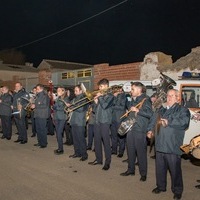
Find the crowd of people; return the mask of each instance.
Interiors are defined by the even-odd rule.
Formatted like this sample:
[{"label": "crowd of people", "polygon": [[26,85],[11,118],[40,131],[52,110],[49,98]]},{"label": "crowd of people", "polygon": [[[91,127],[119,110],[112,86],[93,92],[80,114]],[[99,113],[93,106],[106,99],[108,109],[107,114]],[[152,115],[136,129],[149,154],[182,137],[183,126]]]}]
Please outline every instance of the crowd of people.
[{"label": "crowd of people", "polygon": [[[51,102],[52,94],[46,91],[44,86],[39,84],[34,87],[31,94],[26,92],[21,83],[16,82],[14,92],[11,92],[7,86],[0,87],[0,116],[3,135],[0,139],[5,139],[10,140],[12,136],[12,123],[14,120],[18,133],[18,139],[13,142],[24,144],[28,143],[27,130],[27,118],[28,112],[32,123],[32,137],[37,136],[37,143],[33,145],[42,148],[46,148],[48,144],[47,135],[56,133],[58,147],[54,152],[56,156],[64,153],[63,142],[64,131],[66,134],[66,144],[74,146],[74,152],[69,158],[80,158],[80,162],[88,160],[88,155],[87,151],[94,150],[96,160],[88,162],[89,165],[103,165],[102,170],[107,170],[111,167],[112,155],[117,155],[117,157],[123,157],[126,149],[128,158],[127,160],[128,164],[126,171],[120,174],[122,176],[134,176],[136,163],[138,164],[141,182],[146,181],[148,172],[147,155],[147,141],[155,139],[155,154],[156,186],[152,191],[155,195],[166,191],[167,181],[167,171],[169,170],[171,177],[171,189],[174,195],[173,199],[181,199],[183,191],[183,183],[181,165],[181,153],[180,146],[182,145],[185,132],[189,125],[190,117],[190,112],[187,108],[179,104],[179,92],[174,89],[168,89],[166,96],[167,100],[162,106],[157,109],[153,108],[153,103],[157,97],[155,94],[151,98],[146,95],[146,87],[140,82],[131,82],[131,89],[130,94],[126,94],[121,86],[113,87],[109,87],[109,80],[103,79],[98,82],[98,91],[93,92],[88,99],[80,85],[76,85],[73,92],[61,86],[57,88],[57,97]],[[134,122],[127,132],[127,134],[119,135],[118,132],[122,122],[129,118],[134,119]],[[127,110],[129,111],[124,118],[122,117]],[[195,187],[200,189],[199,184]]]}]

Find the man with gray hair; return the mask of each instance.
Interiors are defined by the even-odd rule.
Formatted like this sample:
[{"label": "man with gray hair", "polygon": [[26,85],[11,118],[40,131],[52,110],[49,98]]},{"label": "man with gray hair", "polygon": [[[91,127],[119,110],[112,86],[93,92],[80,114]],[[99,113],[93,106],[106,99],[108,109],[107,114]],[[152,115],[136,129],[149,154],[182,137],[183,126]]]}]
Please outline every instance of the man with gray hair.
[{"label": "man with gray hair", "polygon": [[[157,187],[152,190],[152,193],[157,194],[161,193],[166,191],[167,181],[167,170],[169,169],[171,177],[171,189],[174,194],[174,199],[181,199],[183,190],[183,184],[181,164],[181,157],[182,151],[181,153],[180,147],[183,143],[185,132],[189,125],[190,118],[190,114],[189,110],[185,107],[179,105],[179,92],[174,89],[170,89],[167,93],[167,98],[166,107],[162,106],[158,112],[159,117],[155,117],[155,120],[152,120],[152,124],[149,125],[149,130],[150,130],[147,134],[148,137],[151,138],[153,134],[152,130],[156,124],[160,124],[160,125],[155,136],[156,160],[156,183]],[[156,118],[160,120],[156,122]]]}]

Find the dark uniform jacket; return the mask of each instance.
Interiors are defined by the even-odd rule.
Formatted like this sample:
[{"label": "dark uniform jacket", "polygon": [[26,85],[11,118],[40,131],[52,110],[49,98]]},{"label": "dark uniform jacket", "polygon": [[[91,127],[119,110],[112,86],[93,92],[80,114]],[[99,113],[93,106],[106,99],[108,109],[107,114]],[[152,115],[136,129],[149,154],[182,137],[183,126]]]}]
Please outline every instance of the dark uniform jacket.
[{"label": "dark uniform jacket", "polygon": [[115,121],[119,123],[120,122],[121,122],[120,116],[121,117],[126,111],[126,97],[125,93],[121,93],[119,94],[115,97],[114,95],[113,110],[112,115],[112,119],[113,123]]},{"label": "dark uniform jacket", "polygon": [[130,112],[129,117],[135,118],[136,120],[136,121],[133,126],[132,130],[137,133],[137,132],[140,133],[146,134],[148,126],[149,121],[152,115],[153,115],[152,106],[150,99],[146,94],[143,94],[139,96],[134,100],[133,98],[130,99],[132,100],[127,103],[128,110],[129,109],[133,106],[135,106],[139,103],[145,98],[147,98],[146,99],[143,104],[136,116],[135,117],[135,112]]},{"label": "dark uniform jacket", "polygon": [[13,100],[12,96],[8,93],[4,94],[0,96],[0,100],[2,101],[0,104],[0,115],[3,116],[11,116],[12,111],[11,107]]},{"label": "dark uniform jacket", "polygon": [[[72,112],[71,115],[70,122],[69,120],[70,125],[83,126],[87,125],[86,124],[86,114],[88,106],[89,105],[84,105],[77,109]],[[81,95],[76,96],[72,101],[71,103],[73,104],[74,103],[85,97],[84,94],[79,94]],[[82,101],[78,103],[74,106],[82,105],[81,104],[85,102],[86,101]],[[72,107],[73,109],[73,106]]]},{"label": "dark uniform jacket", "polygon": [[[65,120],[67,119],[67,115],[65,111],[66,106],[64,102],[62,102],[62,101],[59,96],[58,98],[53,106],[54,114],[54,120]],[[69,99],[70,98],[66,97],[62,100],[65,101],[67,103],[69,103]]]},{"label": "dark uniform jacket", "polygon": [[49,118],[50,114],[50,99],[48,95],[43,91],[39,93],[36,96],[35,105],[34,114],[34,118],[40,118],[45,119]]},{"label": "dark uniform jacket", "polygon": [[109,93],[110,94],[103,95],[105,96],[100,96],[98,99],[98,103],[96,105],[94,109],[95,117],[95,123],[99,124],[100,123],[104,123],[111,124],[112,122],[112,111],[114,99],[114,97],[113,95]]},{"label": "dark uniform jacket", "polygon": [[174,104],[171,108],[167,109],[163,107],[161,107],[159,111],[160,117],[168,120],[168,126],[166,127],[161,126],[159,132],[156,137],[156,151],[164,153],[167,153],[181,155],[182,153],[180,149],[180,147],[183,143],[184,136],[185,134],[185,130],[188,128],[190,119],[190,113],[188,109],[178,104]]},{"label": "dark uniform jacket", "polygon": [[29,102],[30,97],[28,93],[23,89],[22,90],[18,90],[20,91],[14,93],[13,96],[13,112],[17,112],[18,110],[18,104],[20,103],[22,105],[21,116],[26,116],[27,112],[24,108],[26,108],[26,107]]}]

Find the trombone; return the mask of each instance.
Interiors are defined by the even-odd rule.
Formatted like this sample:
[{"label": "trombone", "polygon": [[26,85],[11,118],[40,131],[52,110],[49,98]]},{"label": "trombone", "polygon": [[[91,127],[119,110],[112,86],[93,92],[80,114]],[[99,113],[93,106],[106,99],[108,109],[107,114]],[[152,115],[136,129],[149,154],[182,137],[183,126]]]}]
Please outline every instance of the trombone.
[{"label": "trombone", "polygon": [[[88,91],[84,91],[85,97],[75,102],[70,106],[66,108],[66,112],[70,113],[79,108],[85,105],[86,105],[91,102],[94,101],[97,94],[100,93],[103,95],[105,95],[109,93],[114,93],[118,91],[118,90],[122,88],[122,86],[120,85],[116,85],[112,86],[102,90],[97,90],[92,92]],[[89,100],[81,104],[76,106],[77,103],[79,103],[83,101],[84,100]],[[71,106],[75,106],[76,107],[74,107],[70,109]]]}]

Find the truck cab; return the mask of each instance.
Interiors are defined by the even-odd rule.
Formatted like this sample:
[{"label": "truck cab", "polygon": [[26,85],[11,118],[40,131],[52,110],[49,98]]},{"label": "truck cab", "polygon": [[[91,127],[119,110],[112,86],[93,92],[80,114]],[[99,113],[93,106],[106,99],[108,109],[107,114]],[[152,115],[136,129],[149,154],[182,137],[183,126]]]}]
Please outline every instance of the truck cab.
[{"label": "truck cab", "polygon": [[185,80],[181,79],[183,80],[178,80],[176,81],[177,85],[174,88],[179,90],[180,92],[180,102],[181,104],[189,109],[191,114],[190,124],[188,129],[186,131],[184,139],[183,144],[189,144],[191,139],[197,135],[199,135],[200,133],[200,121],[198,121],[194,120],[192,116],[196,113],[200,112],[200,80]]}]

